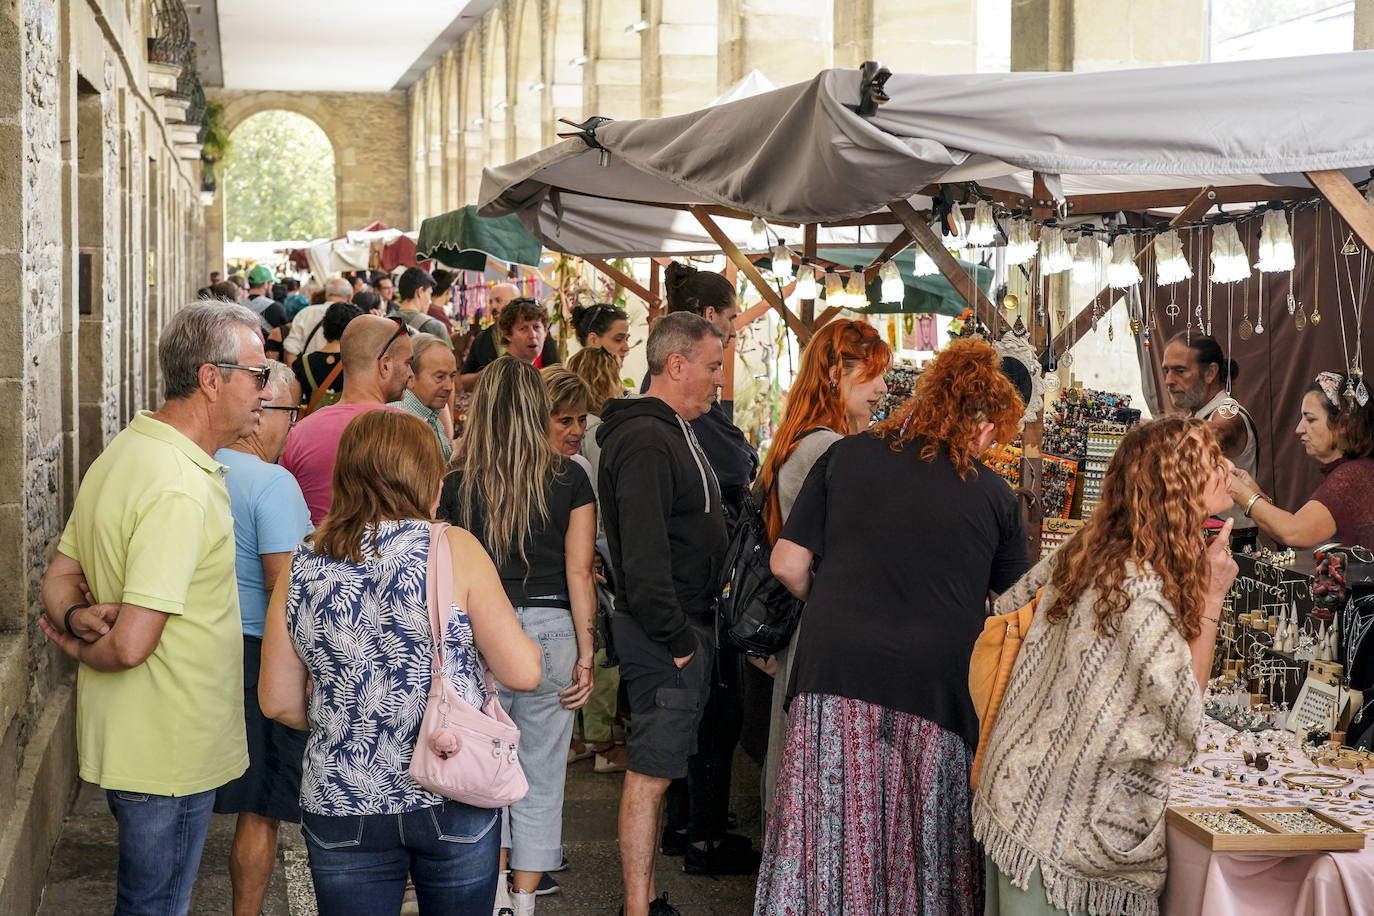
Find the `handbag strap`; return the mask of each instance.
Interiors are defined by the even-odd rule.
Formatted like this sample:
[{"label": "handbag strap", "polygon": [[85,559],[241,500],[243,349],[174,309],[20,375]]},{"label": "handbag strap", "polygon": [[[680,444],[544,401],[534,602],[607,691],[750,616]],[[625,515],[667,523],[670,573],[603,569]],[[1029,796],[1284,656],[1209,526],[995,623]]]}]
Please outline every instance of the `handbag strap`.
[{"label": "handbag strap", "polygon": [[[445,522],[433,522],[430,526],[431,535],[426,573],[426,596],[431,626],[432,650],[431,657],[432,675],[442,677],[443,653],[443,636],[446,632],[452,606],[452,589],[453,577],[451,552],[447,541],[446,532],[451,526]],[[487,698],[497,695],[497,689],[490,669],[479,653],[478,662],[484,677]]]},{"label": "handbag strap", "polygon": [[[341,358],[326,377],[321,385],[316,386],[314,392],[303,413],[307,416],[315,410],[319,402],[341,372],[343,368],[343,363]],[[308,357],[301,357],[307,361],[308,368]]]}]

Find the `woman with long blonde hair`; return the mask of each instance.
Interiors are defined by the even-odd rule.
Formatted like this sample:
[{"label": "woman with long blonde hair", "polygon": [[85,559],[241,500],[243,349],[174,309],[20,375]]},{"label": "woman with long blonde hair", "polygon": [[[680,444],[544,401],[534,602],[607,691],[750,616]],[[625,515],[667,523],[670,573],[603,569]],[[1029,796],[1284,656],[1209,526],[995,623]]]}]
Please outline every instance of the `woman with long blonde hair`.
[{"label": "woman with long blonde hair", "polygon": [[545,660],[544,675],[535,689],[502,693],[502,701],[522,733],[521,761],[530,784],[529,794],[509,807],[501,837],[512,874],[512,908],[517,916],[534,913],[535,890],[544,874],[560,867],[562,813],[567,753],[575,710],[585,704],[592,689],[594,590],[592,563],[595,535],[595,498],[586,473],[550,446],[551,403],[538,369],[508,355],[496,359],[480,375],[470,404],[461,455],[444,483],[438,515],[471,531],[490,553],[525,634],[542,646]]},{"label": "woman with long blonde hair", "polygon": [[[818,329],[802,351],[798,372],[788,393],[785,410],[755,485],[771,541],[776,541],[800,489],[816,460],[838,439],[868,429],[879,400],[888,391],[884,377],[892,364],[892,351],[873,326],[862,320],[837,320]],[[792,667],[792,647],[797,637],[795,632],[789,645],[777,652],[771,664],[762,666],[774,675],[767,752],[764,769],[764,812],[770,811],[786,726],[786,693]]]},{"label": "woman with long blonde hair", "polygon": [[1024,606],[1043,588],[986,747],[973,808],[974,831],[987,853],[988,914],[1062,913],[1156,915],[1166,869],[1164,834],[1171,770],[1191,759],[1201,727],[1202,689],[1208,681],[1222,603],[1238,569],[1227,549],[1232,520],[1206,545],[1203,534],[1206,517],[1231,508],[1227,487],[1231,468],[1206,421],[1172,416],[1145,424],[1125,435],[1104,476],[1101,500],[1087,524],[998,601],[998,614]]},{"label": "woman with long blonde hair", "polygon": [[755,914],[843,913],[852,916],[972,916],[982,912],[983,863],[971,830],[969,778],[979,726],[967,688],[969,654],[984,625],[986,595],[1010,588],[1027,570],[1024,520],[1015,496],[1000,477],[977,460],[993,441],[1009,442],[1017,433],[1024,406],[991,345],[980,339],[954,341],[938,354],[918,380],[913,396],[894,415],[865,432],[838,440],[814,463],[773,548],[771,569],[793,594],[808,602],[796,647],[787,729],[759,879]]}]

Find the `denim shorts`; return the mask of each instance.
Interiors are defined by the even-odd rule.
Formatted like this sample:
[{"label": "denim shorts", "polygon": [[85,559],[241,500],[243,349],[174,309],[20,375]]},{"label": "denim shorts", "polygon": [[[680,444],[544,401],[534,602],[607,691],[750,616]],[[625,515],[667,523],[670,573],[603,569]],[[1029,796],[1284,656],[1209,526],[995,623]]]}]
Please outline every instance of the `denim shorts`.
[{"label": "denim shorts", "polygon": [[697,732],[709,692],[711,672],[714,660],[714,634],[706,623],[691,623],[699,645],[686,667],[678,669],[666,645],[652,640],[633,617],[618,612],[612,619],[613,634],[620,659],[620,674],[629,701],[631,724],[627,739],[628,769],[639,774],[658,778],[675,779],[687,776],[687,759],[696,752]]}]

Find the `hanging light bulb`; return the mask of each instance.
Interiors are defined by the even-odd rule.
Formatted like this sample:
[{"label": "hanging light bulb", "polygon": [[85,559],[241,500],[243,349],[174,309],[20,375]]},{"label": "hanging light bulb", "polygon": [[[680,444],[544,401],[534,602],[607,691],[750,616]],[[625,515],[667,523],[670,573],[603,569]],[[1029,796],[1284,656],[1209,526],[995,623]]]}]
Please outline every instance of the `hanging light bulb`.
[{"label": "hanging light bulb", "polygon": [[846,285],[846,307],[853,309],[867,308],[868,304],[864,269],[860,266],[855,266]]},{"label": "hanging light bulb", "polygon": [[1142,275],[1135,261],[1136,251],[1134,241],[1130,233],[1122,232],[1113,240],[1111,260],[1107,269],[1108,284],[1111,288],[1120,289],[1130,288],[1141,281]]},{"label": "hanging light bulb", "polygon": [[968,230],[967,239],[970,246],[978,248],[991,246],[995,240],[997,227],[994,219],[992,205],[988,201],[980,200],[975,204],[973,220]]},{"label": "hanging light bulb", "polygon": [[748,243],[750,249],[756,251],[766,249],[768,245],[767,228],[766,222],[761,217],[754,217],[751,222],[750,227],[750,233]]},{"label": "hanging light bulb", "polygon": [[1254,267],[1262,272],[1281,272],[1294,270],[1295,258],[1292,238],[1284,211],[1280,210],[1269,210],[1264,214],[1258,251],[1258,257]]},{"label": "hanging light bulb", "polygon": [[1037,252],[1037,246],[1032,236],[1031,224],[1022,220],[1010,219],[1003,227],[1007,239],[1006,258],[1008,265],[1014,266],[1026,263],[1033,259]]},{"label": "hanging light bulb", "polygon": [[934,275],[939,272],[937,266],[933,260],[924,250],[916,252],[913,267],[913,276],[917,277]]},{"label": "hanging light bulb", "polygon": [[1042,230],[1039,249],[1041,261],[1041,274],[1050,275],[1061,273],[1072,268],[1073,258],[1063,237],[1063,231],[1057,227],[1047,226]]},{"label": "hanging light bulb", "polygon": [[883,264],[879,271],[879,278],[881,282],[880,298],[883,303],[902,303],[905,297],[905,286],[896,263],[893,259]]},{"label": "hanging light bulb", "polygon": [[771,255],[772,266],[771,271],[773,277],[779,282],[785,284],[791,281],[793,277],[793,265],[791,251],[784,245],[780,243],[773,247]]},{"label": "hanging light bulb", "polygon": [[843,279],[831,268],[827,268],[825,272],[825,298],[828,305],[835,306],[845,306],[845,293]]},{"label": "hanging light bulb", "polygon": [[942,222],[942,229],[949,229],[947,233],[943,234],[943,243],[946,249],[957,252],[967,249],[969,245],[967,225],[960,207],[956,205],[951,208],[948,219]]},{"label": "hanging light bulb", "polygon": [[1216,283],[1225,283],[1234,282],[1247,278],[1250,273],[1250,265],[1234,224],[1226,223],[1214,228],[1211,253],[1212,265],[1211,282]]},{"label": "hanging light bulb", "polygon": [[808,259],[803,259],[801,265],[797,271],[797,279],[793,294],[800,300],[813,300],[817,298],[819,293],[818,286],[815,276],[815,269],[810,264]]},{"label": "hanging light bulb", "polygon": [[1099,250],[1097,239],[1091,231],[1084,231],[1076,243],[1072,265],[1072,280],[1076,283],[1092,283],[1097,282]]},{"label": "hanging light bulb", "polygon": [[1155,243],[1156,271],[1158,285],[1169,285],[1192,278],[1193,274],[1192,268],[1183,252],[1182,243],[1176,230],[1169,230],[1158,237]]}]

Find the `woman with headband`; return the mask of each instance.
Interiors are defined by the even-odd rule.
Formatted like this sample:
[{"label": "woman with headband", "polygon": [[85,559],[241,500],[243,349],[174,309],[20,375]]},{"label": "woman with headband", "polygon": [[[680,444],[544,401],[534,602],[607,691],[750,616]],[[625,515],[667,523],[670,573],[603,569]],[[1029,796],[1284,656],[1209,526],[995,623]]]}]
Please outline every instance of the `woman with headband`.
[{"label": "woman with headband", "polygon": [[1302,401],[1301,417],[1296,430],[1306,452],[1322,465],[1323,480],[1306,503],[1295,512],[1284,511],[1262,492],[1251,476],[1238,470],[1232,472],[1228,490],[1238,507],[1256,522],[1264,534],[1285,545],[1300,548],[1313,547],[1333,539],[1347,546],[1358,545],[1374,549],[1374,437],[1374,404],[1360,404],[1353,393],[1353,380],[1334,372],[1321,372],[1309,387]]}]

